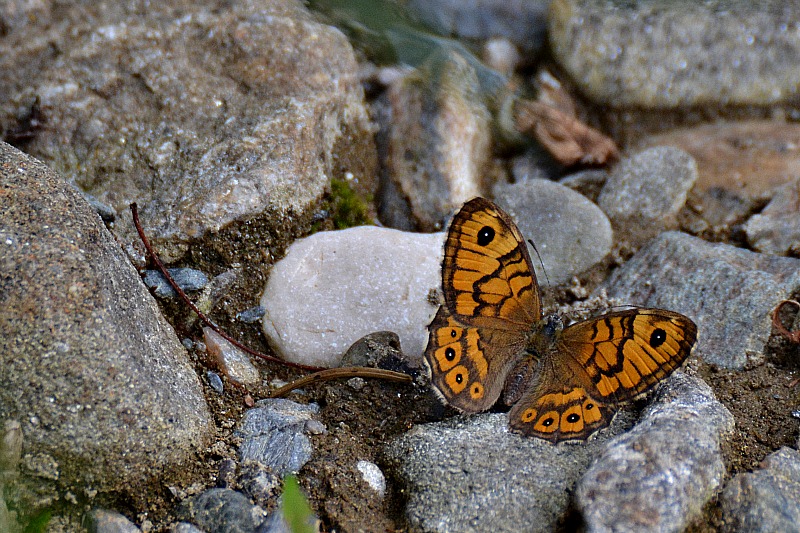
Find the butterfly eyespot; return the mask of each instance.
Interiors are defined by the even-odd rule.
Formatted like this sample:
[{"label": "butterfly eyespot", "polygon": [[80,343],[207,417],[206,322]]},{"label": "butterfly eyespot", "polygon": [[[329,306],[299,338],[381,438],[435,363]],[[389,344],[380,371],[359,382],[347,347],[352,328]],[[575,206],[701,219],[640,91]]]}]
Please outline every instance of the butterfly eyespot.
[{"label": "butterfly eyespot", "polygon": [[556,420],[552,417],[548,417],[542,421],[542,425],[545,427],[548,427],[552,425],[555,421]]},{"label": "butterfly eyespot", "polygon": [[532,422],[537,412],[533,409],[529,408],[523,411],[520,418],[524,422]]},{"label": "butterfly eyespot", "polygon": [[474,383],[470,389],[470,396],[474,399],[479,399],[483,397],[484,393],[484,387],[479,383]]},{"label": "butterfly eyespot", "polygon": [[591,410],[595,408],[594,404],[590,403],[587,403],[585,407],[586,410]]},{"label": "butterfly eyespot", "polygon": [[577,414],[573,413],[573,414],[568,415],[566,420],[570,423],[575,423],[579,421],[580,420],[580,416]]},{"label": "butterfly eyespot", "polygon": [[452,329],[450,334],[452,338],[456,338],[457,336],[457,331],[454,329]]},{"label": "butterfly eyespot", "polygon": [[450,347],[445,350],[445,357],[447,360],[452,362],[455,358],[456,354],[455,350],[451,347]]},{"label": "butterfly eyespot", "polygon": [[477,236],[477,241],[480,246],[485,246],[492,242],[495,236],[495,230],[489,226],[484,226],[478,231]]},{"label": "butterfly eyespot", "polygon": [[651,347],[656,348],[662,345],[666,340],[666,334],[665,329],[657,328],[651,334],[649,343]]},{"label": "butterfly eyespot", "polygon": [[463,383],[464,377],[462,373],[457,373],[454,378],[456,382],[456,383],[461,384]]}]

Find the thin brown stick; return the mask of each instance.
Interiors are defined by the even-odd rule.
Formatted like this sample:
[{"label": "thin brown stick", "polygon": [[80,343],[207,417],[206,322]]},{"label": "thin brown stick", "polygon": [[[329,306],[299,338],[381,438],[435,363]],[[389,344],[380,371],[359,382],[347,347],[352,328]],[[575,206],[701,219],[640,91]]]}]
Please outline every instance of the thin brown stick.
[{"label": "thin brown stick", "polygon": [[314,383],[326,381],[333,379],[357,377],[382,379],[390,381],[403,382],[412,382],[412,377],[406,374],[387,370],[364,367],[349,367],[345,368],[339,368],[327,369],[304,376],[271,392],[269,398],[280,398],[285,396],[293,390]]},{"label": "thin brown stick", "polygon": [[179,296],[198,316],[202,322],[212,329],[226,340],[238,348],[253,356],[269,361],[278,363],[287,366],[304,370],[313,371],[318,371],[323,369],[320,367],[300,364],[282,360],[262,353],[252,349],[241,343],[227,334],[206,316],[188,297],[171,276],[155,252],[145,234],[141,225],[138,214],[138,206],[134,201],[130,206],[135,226],[149,257]]},{"label": "thin brown stick", "polygon": [[800,330],[790,331],[783,324],[779,316],[781,309],[787,304],[792,304],[800,311],[800,302],[793,300],[783,300],[777,305],[773,311],[772,317],[773,327],[782,335],[792,342],[800,344]]}]

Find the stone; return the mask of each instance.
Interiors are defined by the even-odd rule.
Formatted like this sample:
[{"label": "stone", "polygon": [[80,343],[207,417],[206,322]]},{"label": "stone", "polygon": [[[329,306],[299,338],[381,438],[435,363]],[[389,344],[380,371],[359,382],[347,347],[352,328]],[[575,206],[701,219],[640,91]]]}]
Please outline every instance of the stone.
[{"label": "stone", "polygon": [[206,444],[214,428],[199,381],[183,347],[124,253],[87,202],[73,189],[41,163],[0,142],[0,282],[0,412],[22,424],[26,472],[45,481],[57,479],[63,487],[75,482],[102,491],[124,491],[154,479],[165,483]]},{"label": "stone", "polygon": [[208,354],[212,357],[220,371],[234,381],[246,387],[256,386],[261,383],[260,373],[250,360],[247,354],[229,342],[209,327],[204,327],[203,332]]},{"label": "stone", "polygon": [[754,249],[764,253],[776,255],[800,255],[800,178],[778,189],[769,204],[758,214],[750,218],[744,226],[748,241]]},{"label": "stone", "polygon": [[495,188],[495,202],[511,215],[525,238],[532,240],[541,257],[547,277],[543,273],[535,253],[531,250],[531,258],[540,284],[546,283],[547,278],[554,285],[563,284],[601,261],[610,253],[613,242],[613,234],[610,222],[600,208],[582,195],[560,184],[547,180],[534,179],[520,183]]},{"label": "stone", "polygon": [[684,107],[704,108],[716,104],[720,106],[765,106],[791,102],[797,97],[800,78],[795,59],[800,53],[800,38],[793,26],[800,18],[800,4],[796,1],[763,1],[756,10],[748,0],[716,0],[700,3],[687,1],[665,2],[650,0],[639,2],[592,0],[555,0],[551,5],[549,15],[549,39],[554,58],[574,80],[580,92],[599,104],[622,108],[657,109]]},{"label": "stone", "polygon": [[731,531],[758,532],[795,531],[800,523],[800,452],[794,449],[784,447],[766,457],[761,468],[753,472],[740,473],[728,482],[720,498],[720,504],[727,528]]},{"label": "stone", "polygon": [[484,99],[476,70],[467,58],[455,52],[432,58],[421,70],[408,75],[389,87],[387,94],[391,117],[386,135],[386,185],[382,186],[383,195],[399,195],[399,201],[381,197],[381,203],[406,202],[415,227],[423,231],[442,230],[444,220],[453,210],[472,197],[484,195],[489,187],[491,156],[491,115]]},{"label": "stone", "polygon": [[709,363],[727,368],[740,369],[763,360],[763,354],[771,332],[770,312],[778,302],[800,292],[800,260],[759,254],[721,243],[712,243],[678,232],[666,232],[650,242],[610,276],[599,289],[626,305],[656,307],[681,312],[698,324],[698,343],[694,352]]},{"label": "stone", "polygon": [[[299,0],[251,1],[224,4],[181,1],[140,9],[124,4],[71,5],[62,10],[44,8],[23,26],[10,26],[0,45],[0,131],[11,130],[36,99],[47,124],[28,140],[25,150],[59,171],[66,179],[122,214],[133,199],[139,203],[143,227],[165,261],[177,261],[194,245],[199,252],[215,252],[231,262],[259,258],[264,245],[282,247],[291,237],[303,232],[332,178],[350,173],[355,181],[370,191],[377,168],[377,155],[353,49],[340,31],[318,22]],[[114,233],[133,251],[142,249],[129,216],[119,216],[115,222]],[[59,49],[58,61],[52,61],[52,49]]]},{"label": "stone", "polygon": [[254,533],[265,521],[267,514],[264,510],[257,506],[252,504],[248,497],[241,493],[228,488],[212,488],[190,499],[185,500],[181,503],[178,514],[181,519],[195,524],[205,531],[223,531],[233,533]]},{"label": "stone", "polygon": [[[185,292],[197,291],[202,289],[208,284],[208,277],[201,271],[189,268],[169,268],[167,271],[179,287]],[[153,290],[155,295],[160,298],[176,298],[177,294],[164,276],[157,270],[147,270],[143,280],[146,286]]]},{"label": "stone", "polygon": [[320,409],[316,404],[304,405],[284,399],[266,399],[258,402],[256,407],[246,411],[236,430],[236,434],[242,439],[239,452],[241,462],[252,461],[259,463],[279,475],[298,472],[311,457],[312,445],[306,434],[307,424]]},{"label": "stone", "polygon": [[697,517],[725,478],[726,471],[720,446],[722,441],[733,431],[734,417],[715,397],[711,389],[701,379],[678,371],[662,384],[651,403],[644,410],[637,425],[629,431],[606,442],[593,463],[577,485],[576,504],[583,517],[587,531],[607,532],[682,531]]},{"label": "stone", "polygon": [[280,355],[288,361],[310,365],[329,367],[337,367],[346,350],[356,341],[369,333],[390,330],[398,334],[406,354],[411,358],[420,358],[427,341],[427,325],[437,309],[428,297],[440,287],[440,264],[443,252],[444,234],[417,234],[382,228],[364,226],[331,232],[321,232],[295,242],[287,251],[286,257],[274,265],[261,300],[265,313],[263,324],[265,334]]},{"label": "stone", "polygon": [[691,156],[682,150],[671,147],[655,147],[647,149],[621,161],[609,176],[598,198],[598,205],[609,217],[616,231],[618,241],[624,241],[634,246],[639,245],[663,231],[678,228],[678,214],[685,203],[689,192],[698,177],[697,165]]},{"label": "stone", "polygon": [[356,467],[369,487],[377,493],[381,499],[385,496],[386,488],[386,481],[382,472],[378,466],[373,463],[368,461],[361,460],[357,462]]},{"label": "stone", "polygon": [[94,509],[87,514],[86,525],[87,533],[141,533],[140,529],[123,515],[117,512],[103,509]]},{"label": "stone", "polygon": [[481,414],[472,416],[459,416],[440,422],[416,426],[412,430],[389,443],[385,450],[387,464],[408,498],[405,514],[411,530],[419,531],[500,532],[518,532],[524,523],[524,530],[534,532],[549,532],[555,530],[569,508],[571,491],[605,440],[611,435],[620,431],[624,422],[623,417],[617,417],[610,428],[582,446],[564,442],[556,446],[540,439],[526,437],[509,432],[507,414]]}]

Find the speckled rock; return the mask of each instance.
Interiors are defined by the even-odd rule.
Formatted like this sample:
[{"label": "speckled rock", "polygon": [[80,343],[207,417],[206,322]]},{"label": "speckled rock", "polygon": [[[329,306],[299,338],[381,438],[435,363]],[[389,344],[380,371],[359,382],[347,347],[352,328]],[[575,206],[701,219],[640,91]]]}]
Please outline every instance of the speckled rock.
[{"label": "speckled rock", "polygon": [[440,268],[444,237],[442,233],[425,235],[367,226],[332,232],[321,232],[295,242],[289,249],[285,258],[273,267],[261,301],[266,311],[263,321],[265,333],[278,352],[289,361],[325,367],[337,366],[346,350],[358,339],[372,332],[390,330],[398,334],[405,352],[412,358],[420,358],[427,339],[426,327],[435,311],[435,305],[429,301],[429,294],[440,286]]},{"label": "speckled rock", "polygon": [[[180,258],[190,243],[205,237],[204,247],[239,261],[246,257],[258,258],[264,244],[281,246],[309,220],[331,177],[349,175],[368,188],[376,171],[377,157],[352,49],[342,32],[318,22],[299,0],[219,2],[181,0],[142,6],[124,3],[67,5],[57,9],[45,1],[24,25],[6,27],[0,47],[0,131],[9,131],[25,118],[37,97],[47,125],[26,141],[26,150],[122,214],[133,199],[140,204],[143,224],[165,260]],[[119,217],[114,230],[125,244],[139,244],[129,217]],[[51,60],[53,50],[58,49],[58,61]],[[231,251],[231,240],[240,245]]]},{"label": "speckled rock", "polygon": [[639,423],[628,432],[608,441],[578,485],[576,495],[577,506],[583,516],[587,531],[600,532],[681,532],[699,513],[721,484],[726,472],[720,445],[723,438],[733,430],[733,416],[715,397],[710,388],[699,378],[677,372],[659,388],[653,401],[642,414]]},{"label": "speckled rock", "polygon": [[[484,195],[489,187],[491,156],[491,115],[482,95],[476,70],[465,57],[457,53],[433,57],[421,71],[410,74],[392,85],[387,93],[391,117],[386,135],[386,173],[380,199],[382,221],[393,227],[431,231],[443,228],[444,219],[459,205],[472,197]],[[411,224],[403,222],[402,216],[410,217]],[[394,204],[408,204],[402,207]]]},{"label": "speckled rock", "polygon": [[371,489],[375,491],[381,499],[385,496],[386,488],[386,481],[383,473],[377,465],[371,462],[363,460],[357,462],[356,467],[361,474],[363,479]]},{"label": "speckled rock", "polygon": [[405,514],[413,531],[433,532],[516,532],[522,530],[533,532],[552,532],[566,512],[570,502],[569,493],[609,435],[619,432],[625,422],[622,417],[617,417],[610,428],[585,445],[565,443],[555,446],[543,440],[525,437],[509,432],[506,414],[483,414],[468,417],[460,416],[442,422],[418,426],[386,446],[385,453],[389,466],[403,485],[408,498]]},{"label": "speckled rock", "polygon": [[234,381],[248,387],[254,386],[261,383],[260,373],[250,360],[248,354],[232,344],[208,326],[203,328],[204,339],[208,354],[212,357],[220,371]]},{"label": "speckled rock", "polygon": [[689,191],[698,177],[696,161],[687,153],[674,147],[654,147],[643,151],[621,161],[608,178],[598,198],[598,204],[610,219],[616,231],[616,238],[635,246],[665,230],[678,228],[678,213],[685,203]]},{"label": "speckled rock", "polygon": [[178,514],[184,520],[197,525],[205,531],[211,532],[220,531],[235,533],[255,533],[265,522],[267,515],[266,511],[255,505],[242,493],[226,488],[213,488],[181,503]]},{"label": "speckled rock", "polygon": [[[204,288],[208,282],[208,277],[201,271],[189,268],[170,268],[168,272],[177,285],[185,292],[196,291]],[[147,270],[143,279],[148,288],[152,289],[154,294],[160,298],[176,298],[177,294],[168,281],[158,270]]]},{"label": "speckled rock", "polygon": [[682,106],[733,105],[767,105],[790,101],[797,96],[800,83],[800,71],[796,67],[796,59],[800,53],[800,37],[794,28],[800,17],[800,2],[773,0],[759,3],[757,9],[749,0],[716,0],[698,3],[689,1],[666,2],[647,0],[638,2],[595,0],[556,0],[551,4],[549,29],[550,43],[555,57],[575,81],[583,93],[599,103],[612,106],[656,109]]},{"label": "speckled rock", "polygon": [[777,191],[768,205],[758,214],[749,219],[744,228],[749,243],[758,251],[775,255],[800,254],[800,178],[793,182],[786,184]]},{"label": "speckled rock", "polygon": [[741,532],[762,532],[795,531],[800,523],[800,452],[791,448],[784,447],[768,456],[764,461],[761,468],[753,472],[738,474],[728,482],[721,496],[720,501],[727,530]]},{"label": "speckled rock", "polygon": [[84,198],[41,163],[0,142],[0,275],[0,412],[21,422],[25,455],[33,458],[25,464],[29,475],[102,490],[128,490],[156,477],[165,481],[206,442],[213,425],[198,380],[185,351],[121,249]]},{"label": "speckled rock", "polygon": [[[560,184],[547,180],[529,180],[522,183],[495,188],[495,201],[512,216],[524,237],[533,241],[539,252],[550,282],[554,284],[564,283],[602,260],[611,250],[613,235],[610,222],[598,206],[582,195]],[[533,263],[540,283],[544,283],[545,279],[537,259],[532,252]]]},{"label": "speckled rock", "polygon": [[800,291],[800,260],[759,254],[721,243],[712,243],[678,232],[667,232],[654,239],[611,275],[601,288],[606,289],[610,297],[616,298],[626,304],[668,309],[686,314],[698,324],[699,334],[695,353],[710,363],[729,368],[739,368],[763,360],[763,353],[771,331],[770,312],[778,302]]},{"label": "speckled rock", "polygon": [[247,410],[235,432],[243,439],[238,451],[241,461],[256,461],[278,474],[295,473],[311,458],[312,446],[306,434],[315,414],[320,410],[316,404],[304,405],[284,399],[267,399],[259,401],[257,407]]}]

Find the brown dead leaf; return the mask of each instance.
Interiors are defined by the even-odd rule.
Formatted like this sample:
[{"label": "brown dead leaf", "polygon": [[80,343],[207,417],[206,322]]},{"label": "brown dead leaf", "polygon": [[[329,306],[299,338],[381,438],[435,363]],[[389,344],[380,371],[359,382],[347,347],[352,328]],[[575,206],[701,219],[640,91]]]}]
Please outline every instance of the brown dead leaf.
[{"label": "brown dead leaf", "polygon": [[539,76],[540,91],[537,101],[521,99],[514,106],[514,116],[516,128],[521,132],[537,139],[559,163],[568,166],[579,164],[594,165],[604,165],[612,162],[618,158],[619,151],[614,141],[602,133],[577,119],[574,101],[553,76],[545,72]]}]

